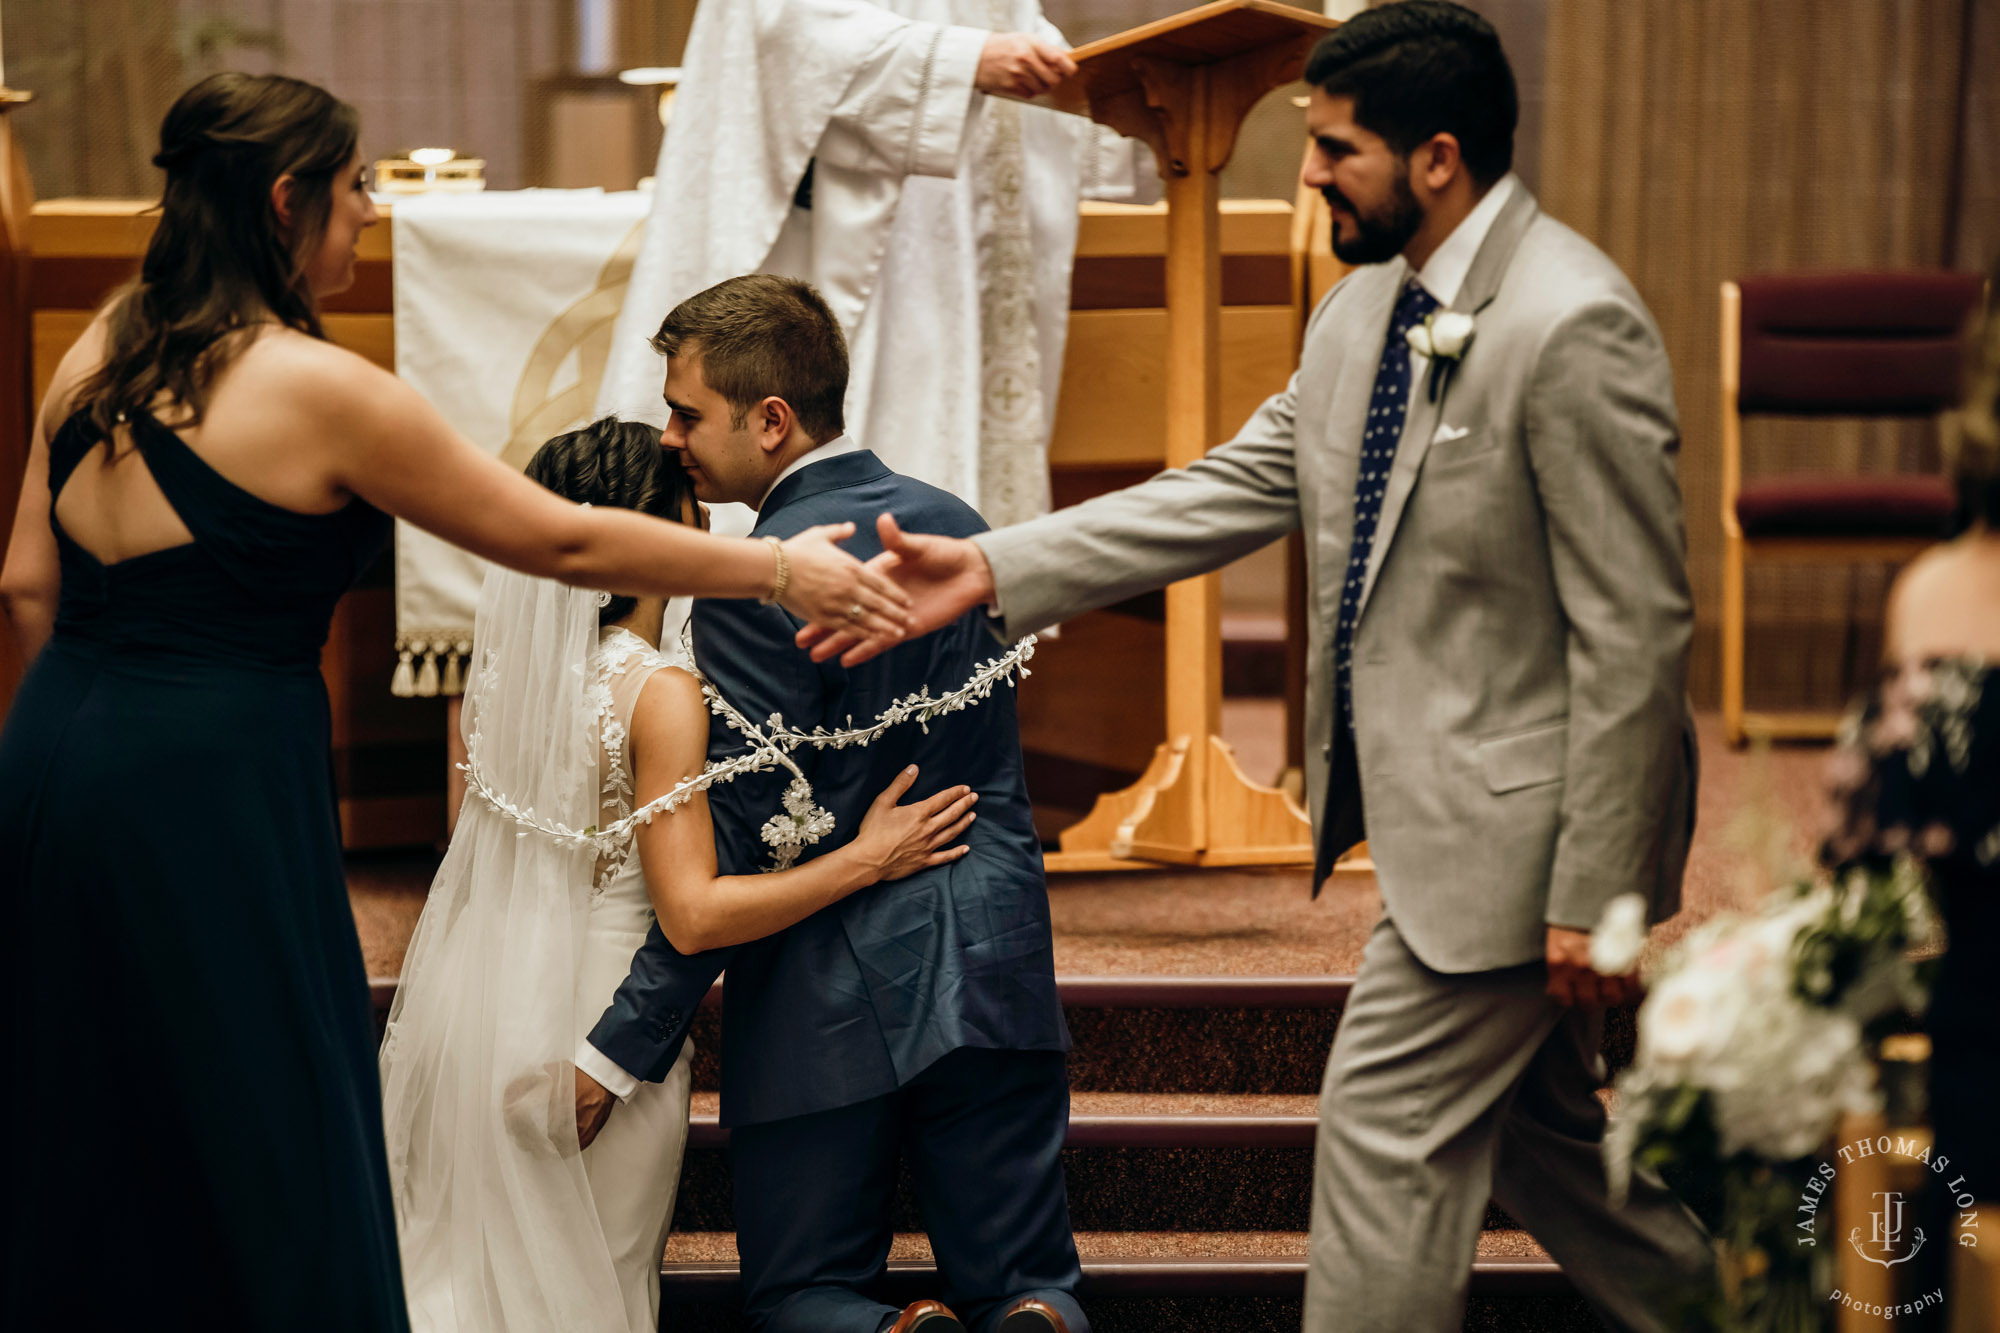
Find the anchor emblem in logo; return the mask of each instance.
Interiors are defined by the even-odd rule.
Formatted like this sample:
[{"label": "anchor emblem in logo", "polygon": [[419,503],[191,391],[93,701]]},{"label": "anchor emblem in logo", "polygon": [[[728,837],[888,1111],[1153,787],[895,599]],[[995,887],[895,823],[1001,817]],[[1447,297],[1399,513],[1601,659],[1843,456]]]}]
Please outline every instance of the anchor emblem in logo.
[{"label": "anchor emblem in logo", "polygon": [[1882,1191],[1872,1195],[1882,1203],[1871,1215],[1872,1228],[1868,1248],[1864,1248],[1860,1238],[1861,1227],[1855,1226],[1850,1233],[1850,1243],[1860,1258],[1887,1268],[1906,1262],[1920,1252],[1927,1238],[1921,1228],[1912,1228],[1914,1242],[1909,1252],[1898,1257],[1882,1257],[1870,1252],[1871,1248],[1879,1251],[1881,1256],[1893,1255],[1902,1242],[1904,1227],[1904,1199],[1900,1192]]}]

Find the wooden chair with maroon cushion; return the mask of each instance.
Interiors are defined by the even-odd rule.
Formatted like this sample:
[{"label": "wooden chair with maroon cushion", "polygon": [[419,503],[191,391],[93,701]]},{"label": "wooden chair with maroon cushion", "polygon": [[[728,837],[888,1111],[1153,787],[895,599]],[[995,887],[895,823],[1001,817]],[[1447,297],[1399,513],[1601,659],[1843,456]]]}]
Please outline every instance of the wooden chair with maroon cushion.
[{"label": "wooden chair with maroon cushion", "polygon": [[1745,570],[1750,558],[1771,563],[1900,563],[1940,538],[1954,510],[1955,494],[1942,476],[1803,474],[1742,479],[1742,420],[1747,416],[1920,417],[1937,415],[1956,404],[1962,365],[1961,331],[1983,288],[1978,275],[1936,271],[1761,276],[1721,285],[1723,603],[1721,656],[1724,727],[1729,743],[1740,744],[1748,737],[1809,738],[1834,734],[1838,714],[1744,712]]}]

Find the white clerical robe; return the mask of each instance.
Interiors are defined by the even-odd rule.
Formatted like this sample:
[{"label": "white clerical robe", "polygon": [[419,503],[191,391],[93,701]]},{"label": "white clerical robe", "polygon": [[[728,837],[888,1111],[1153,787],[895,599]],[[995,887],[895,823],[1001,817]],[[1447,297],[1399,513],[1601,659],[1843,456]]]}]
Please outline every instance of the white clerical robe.
[{"label": "white clerical robe", "polygon": [[[1080,118],[975,93],[972,83],[983,44],[992,31],[1026,32],[1062,42],[1032,0],[708,0],[698,8],[684,60],[685,73],[657,168],[654,204],[598,400],[598,410],[663,423],[664,365],[646,342],[678,301],[728,277],[759,270],[808,279],[824,294],[851,345],[847,427],[894,468],[957,493],[997,526],[1034,516],[1048,508],[1047,448],[1060,378],[1080,197],[1151,198],[1158,185],[1146,150]],[[794,201],[810,161],[810,209]]]}]

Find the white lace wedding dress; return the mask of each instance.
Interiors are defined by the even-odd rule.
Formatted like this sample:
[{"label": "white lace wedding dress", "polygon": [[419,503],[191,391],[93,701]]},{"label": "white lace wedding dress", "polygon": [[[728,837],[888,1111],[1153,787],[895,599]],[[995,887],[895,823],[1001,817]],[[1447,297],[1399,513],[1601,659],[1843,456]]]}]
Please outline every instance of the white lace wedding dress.
[{"label": "white lace wedding dress", "polygon": [[687,1135],[690,1055],[686,1050],[664,1083],[641,1083],[586,1151],[576,1149],[572,1061],[578,1044],[607,1007],[653,921],[640,861],[629,837],[611,847],[534,833],[522,819],[595,833],[631,811],[633,797],[627,738],[638,694],[655,671],[683,663],[623,629],[597,630],[594,594],[495,570],[481,596],[478,664],[467,690],[465,733],[485,790],[503,793],[505,805],[469,798],[409,949],[381,1057],[385,1125],[407,1294],[414,1333],[650,1333],[658,1328],[658,1273]]},{"label": "white lace wedding dress", "polygon": [[[582,1158],[633,1333],[651,1333],[658,1328],[659,1269],[678,1184],[689,1123],[691,1045],[685,1045],[673,1070],[661,1084],[641,1083],[630,1099],[616,1109]],[[599,860],[578,976],[576,1004],[579,1043],[610,1002],[655,920],[637,850],[627,843],[627,855],[612,862]],[[600,828],[632,813],[633,792],[627,740],[633,711],[646,680],[664,666],[687,666],[677,645],[664,654],[625,629],[607,628],[591,661],[593,692],[601,706]]]}]

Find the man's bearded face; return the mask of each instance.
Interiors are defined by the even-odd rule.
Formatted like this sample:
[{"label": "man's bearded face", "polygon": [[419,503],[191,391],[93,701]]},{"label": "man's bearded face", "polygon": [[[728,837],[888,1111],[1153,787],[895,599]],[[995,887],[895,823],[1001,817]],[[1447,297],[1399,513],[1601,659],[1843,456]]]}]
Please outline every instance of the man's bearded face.
[{"label": "man's bearded face", "polygon": [[1301,178],[1327,200],[1332,218],[1332,246],[1337,257],[1349,264],[1383,263],[1399,255],[1423,225],[1426,211],[1411,189],[1409,157],[1395,153],[1385,139],[1355,122],[1353,98],[1314,89],[1308,102],[1307,125],[1313,143]]},{"label": "man's bearded face", "polygon": [[1399,255],[1421,228],[1426,215],[1410,188],[1407,158],[1398,158],[1387,197],[1371,208],[1358,205],[1330,183],[1321,192],[1337,220],[1332,233],[1332,247],[1337,258],[1350,265],[1383,263]]}]

